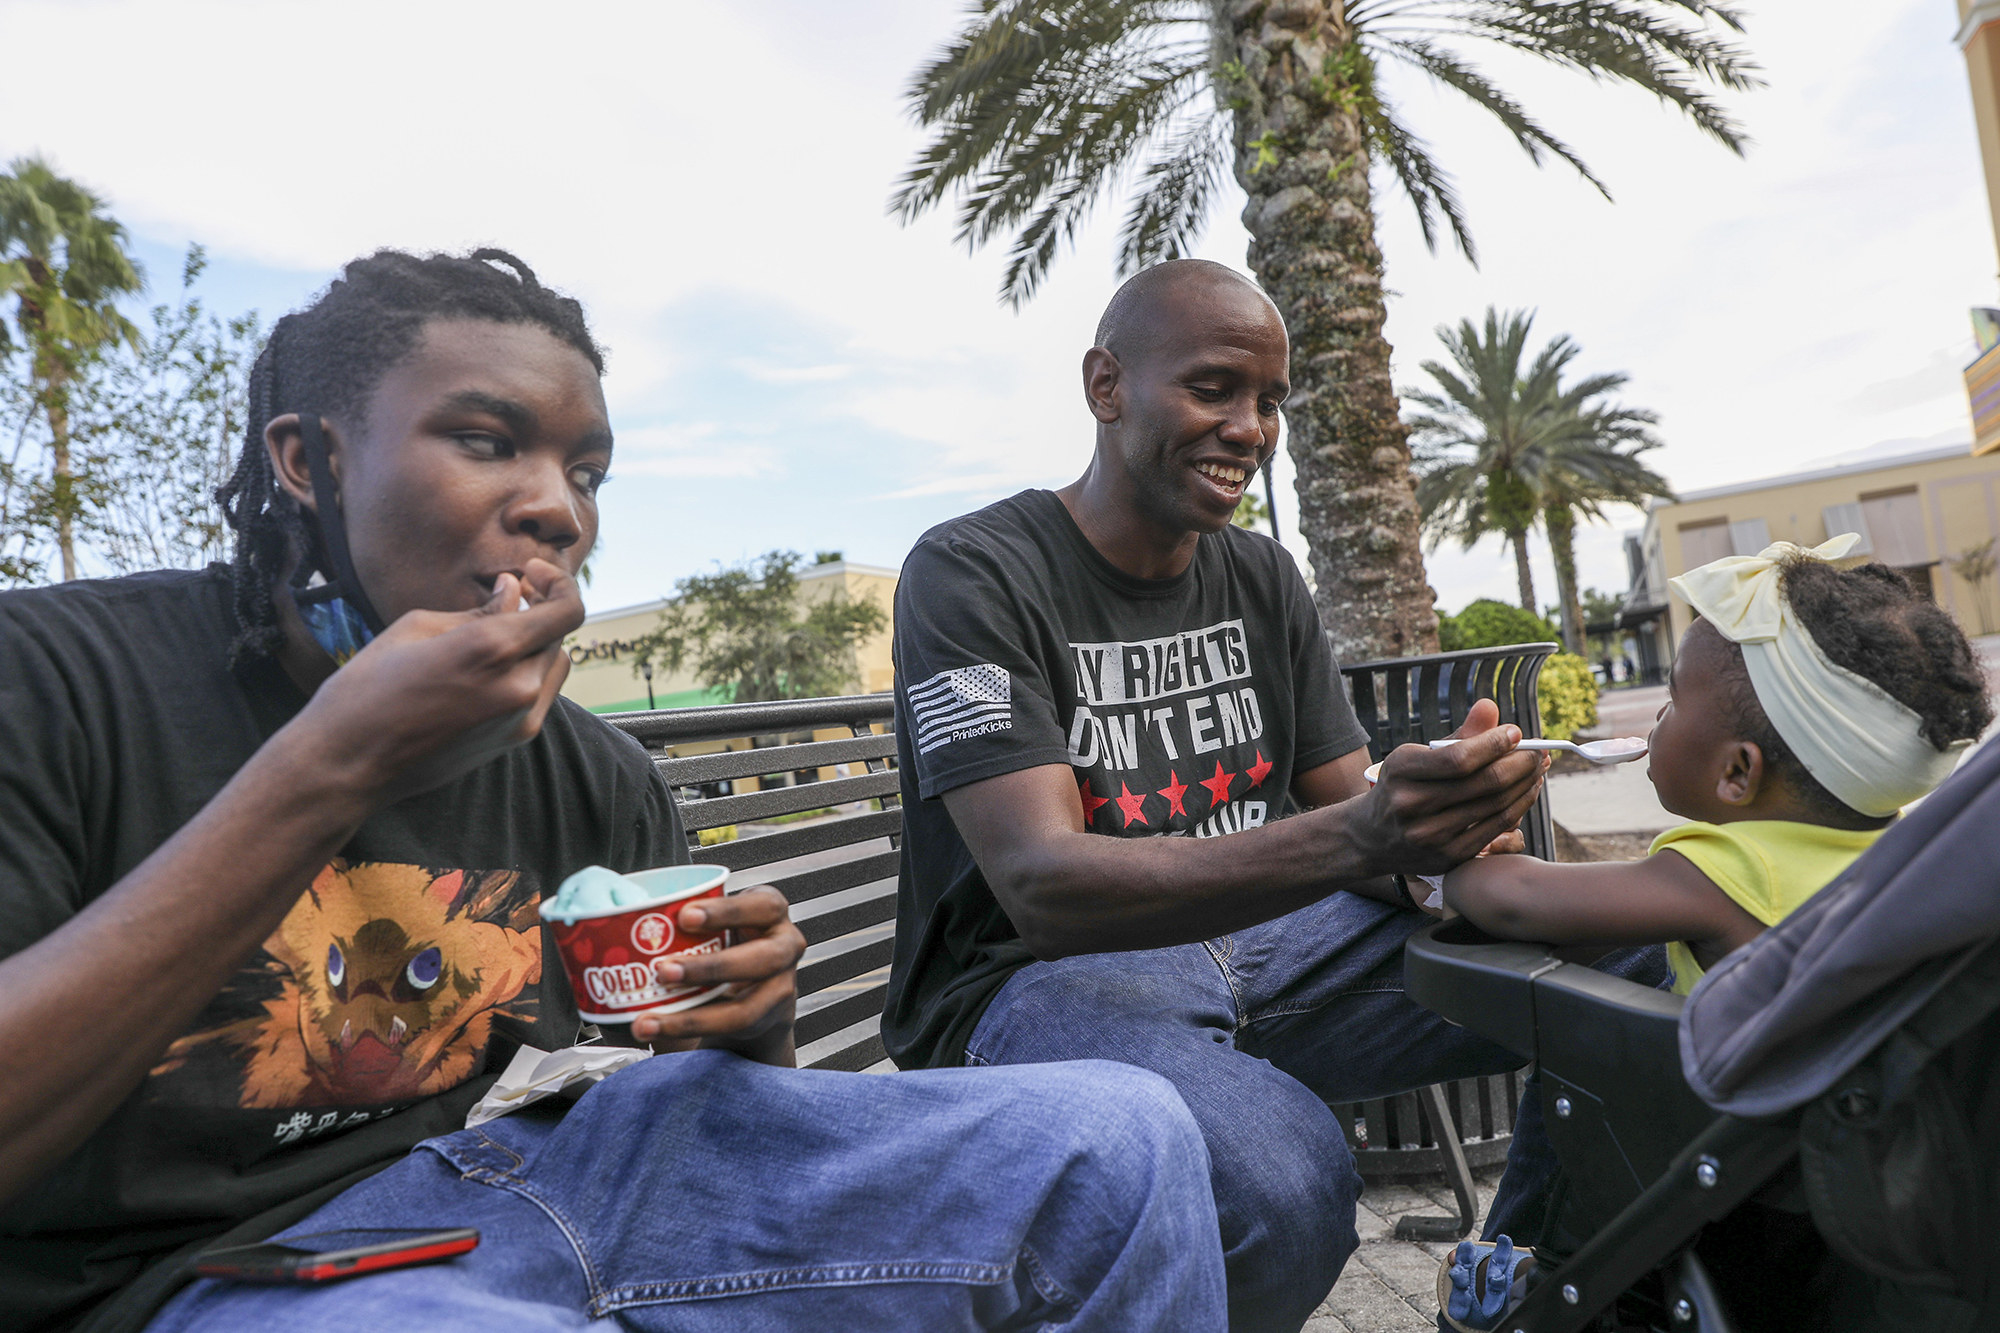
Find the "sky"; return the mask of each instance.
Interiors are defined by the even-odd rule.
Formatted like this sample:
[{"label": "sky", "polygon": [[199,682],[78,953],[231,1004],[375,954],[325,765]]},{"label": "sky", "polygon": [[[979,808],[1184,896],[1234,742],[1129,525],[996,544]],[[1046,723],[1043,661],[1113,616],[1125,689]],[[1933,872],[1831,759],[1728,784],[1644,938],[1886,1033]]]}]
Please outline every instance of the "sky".
[{"label": "sky", "polygon": [[[352,0],[339,6],[272,0],[0,0],[0,49],[88,53],[87,94],[72,60],[12,60],[0,85],[0,160],[38,151],[106,197],[165,297],[191,241],[208,247],[202,294],[214,308],[275,316],[306,302],[348,259],[386,245],[421,250],[504,245],[585,304],[610,355],[606,390],[618,444],[588,600],[599,611],[665,596],[679,577],[781,547],[894,567],[926,528],[1026,486],[1062,486],[1083,470],[1092,440],[1077,368],[1114,278],[1118,199],[1108,200],[1031,304],[1016,312],[996,300],[1005,247],[967,254],[945,215],[902,226],[885,203],[923,139],[902,106],[910,73],[964,21],[960,3],[885,0],[551,4]],[[1945,444],[1970,438],[1959,371],[1974,356],[1967,307],[1999,301],[1993,240],[1951,0],[1757,0],[1746,40],[1769,86],[1728,100],[1754,144],[1739,160],[1650,99],[1494,53],[1478,61],[1591,164],[1615,196],[1609,203],[1565,167],[1535,168],[1484,114],[1393,73],[1385,86],[1457,179],[1482,261],[1426,250],[1404,199],[1378,180],[1396,382],[1419,385],[1438,327],[1497,308],[1535,310],[1537,340],[1566,332],[1582,346],[1578,370],[1626,372],[1625,401],[1661,413],[1656,469],[1685,491],[1813,466],[1893,439]],[[1428,557],[1441,609],[1515,593],[1511,559],[1494,541]],[[1626,586],[1618,532],[1640,521],[1631,510],[1579,534],[1580,581],[1610,591]],[[1224,193],[1196,253],[1244,268],[1240,192]],[[1280,454],[1278,520],[1295,553],[1289,464]],[[1536,543],[1539,600],[1553,601],[1553,576]]]}]

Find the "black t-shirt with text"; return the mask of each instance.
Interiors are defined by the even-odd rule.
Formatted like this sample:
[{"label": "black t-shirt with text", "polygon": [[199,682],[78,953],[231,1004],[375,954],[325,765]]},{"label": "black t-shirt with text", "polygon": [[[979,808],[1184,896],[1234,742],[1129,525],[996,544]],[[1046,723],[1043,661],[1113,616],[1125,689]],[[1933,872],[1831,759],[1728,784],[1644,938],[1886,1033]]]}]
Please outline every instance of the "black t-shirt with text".
[{"label": "black t-shirt with text", "polygon": [[1071,766],[1087,829],[1108,836],[1219,836],[1260,826],[1290,811],[1292,777],[1366,745],[1308,590],[1291,557],[1274,540],[1233,527],[1200,538],[1190,567],[1177,578],[1143,581],[1118,570],[1091,545],[1056,495],[1030,490],[935,528],[922,537],[904,565],[895,604],[896,715],[905,817],[894,962],[883,1029],[888,1051],[904,1067],[960,1064],[967,1040],[992,996],[1032,955],[990,890],[940,799],[953,788],[1009,772],[1056,763]]},{"label": "black t-shirt with text", "polygon": [[[282,1226],[300,1206],[403,1156],[420,1139],[462,1128],[465,1114],[523,1042],[549,1050],[575,1041],[575,1003],[535,908],[571,871],[596,862],[622,871],[687,861],[687,847],[670,794],[640,746],[564,699],[536,738],[458,780],[373,815],[110,1119],[76,1152],[0,1210],[0,1322],[11,1328],[124,1327],[145,1319],[161,1256],[265,1217]],[[228,573],[219,567],[0,594],[0,958],[28,948],[87,907],[195,815],[306,699],[273,662],[230,669],[233,628]],[[212,869],[218,887],[233,873],[226,860]]]}]

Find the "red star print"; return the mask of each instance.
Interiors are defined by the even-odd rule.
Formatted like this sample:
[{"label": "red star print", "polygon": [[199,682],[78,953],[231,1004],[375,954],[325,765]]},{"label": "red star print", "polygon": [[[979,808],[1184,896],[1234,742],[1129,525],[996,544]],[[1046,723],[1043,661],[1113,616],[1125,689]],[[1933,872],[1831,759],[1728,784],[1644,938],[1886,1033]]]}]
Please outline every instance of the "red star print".
[{"label": "red star print", "polygon": [[1215,774],[1211,778],[1202,780],[1199,784],[1209,790],[1211,798],[1211,810],[1228,801],[1230,785],[1235,775],[1226,772],[1217,760]]},{"label": "red star print", "polygon": [[1177,772],[1170,770],[1170,785],[1157,791],[1169,802],[1169,817],[1176,815],[1187,816],[1183,801],[1183,795],[1189,788],[1178,781]]},{"label": "red star print", "polygon": [[1096,797],[1087,780],[1079,779],[1079,789],[1084,815],[1084,822],[1088,825],[1094,822],[1095,815],[1099,807],[1110,802],[1108,798],[1100,798]]},{"label": "red star print", "polygon": [[1250,789],[1254,790],[1259,787],[1273,767],[1272,763],[1263,758],[1260,748],[1256,753],[1256,762],[1246,770],[1246,774],[1250,779]]},{"label": "red star print", "polygon": [[1114,799],[1119,807],[1127,828],[1135,821],[1145,825],[1149,823],[1143,812],[1143,805],[1147,795],[1143,792],[1136,794],[1130,792],[1125,783],[1121,781],[1121,795]]}]

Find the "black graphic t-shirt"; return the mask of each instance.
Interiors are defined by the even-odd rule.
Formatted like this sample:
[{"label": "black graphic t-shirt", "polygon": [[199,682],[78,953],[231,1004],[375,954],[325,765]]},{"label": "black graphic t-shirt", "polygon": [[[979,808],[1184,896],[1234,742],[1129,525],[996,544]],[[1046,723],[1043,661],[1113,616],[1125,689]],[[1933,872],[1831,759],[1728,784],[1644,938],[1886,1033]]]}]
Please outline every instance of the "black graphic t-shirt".
[{"label": "black graphic t-shirt", "polygon": [[[0,1325],[26,1329],[131,1327],[145,1318],[177,1250],[224,1233],[265,1233],[433,1135],[453,1132],[521,1043],[554,1049],[576,1039],[577,1010],[535,908],[571,871],[596,862],[622,871],[687,861],[686,841],[669,793],[639,745],[565,700],[551,710],[539,737],[446,786],[386,809],[367,821],[115,1114],[75,1153],[0,1210]],[[231,671],[229,581],[220,567],[0,594],[0,958],[28,948],[85,908],[185,824],[306,700],[273,662]]]},{"label": "black graphic t-shirt", "polygon": [[1175,579],[1141,580],[1121,572],[1092,547],[1054,493],[1031,490],[933,529],[920,540],[903,567],[895,608],[896,710],[905,816],[896,943],[883,1036],[891,1054],[903,1067],[955,1065],[988,1000],[1032,956],[983,878],[939,797],[956,787],[1009,772],[1058,763],[1072,767],[1087,829],[1109,836],[1219,836],[1257,827],[1290,812],[1292,777],[1366,745],[1308,590],[1290,556],[1273,540],[1232,527],[1201,538],[1189,568]]}]

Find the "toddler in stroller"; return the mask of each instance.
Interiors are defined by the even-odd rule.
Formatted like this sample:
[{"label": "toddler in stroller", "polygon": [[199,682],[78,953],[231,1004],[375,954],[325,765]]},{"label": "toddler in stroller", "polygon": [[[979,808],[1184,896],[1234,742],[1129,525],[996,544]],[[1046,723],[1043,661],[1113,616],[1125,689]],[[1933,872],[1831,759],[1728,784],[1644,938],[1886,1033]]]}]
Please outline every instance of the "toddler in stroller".
[{"label": "toddler in stroller", "polygon": [[[1702,616],[1686,636],[1652,743],[1650,774],[1666,807],[1695,821],[1661,836],[1645,861],[1558,867],[1519,857],[1489,858],[1454,871],[1446,883],[1446,904],[1488,935],[1575,945],[1669,942],[1678,994],[1689,993],[1709,968],[1794,912],[1881,836],[1899,808],[1932,789],[1991,718],[1983,681],[1966,640],[1949,618],[1881,565],[1843,571],[1830,563],[1854,544],[1849,536],[1809,552],[1781,543],[1757,557],[1722,560],[1676,579],[1673,585]],[[1528,1284],[1511,1281],[1512,1245],[1467,1246],[1440,1278],[1446,1322],[1464,1328],[1495,1327]],[[1541,1267],[1617,1208],[1620,1189],[1582,1179],[1565,1156],[1574,1188],[1542,1237]],[[1654,1159],[1707,1117],[1680,1086],[1655,1103],[1651,1131],[1629,1123],[1620,1131],[1629,1144],[1651,1140],[1636,1157]],[[1554,1098],[1550,1131],[1560,1150],[1566,1121],[1577,1119],[1578,1098],[1558,1091],[1544,1060],[1545,1097]],[[1538,1008],[1532,1025],[1546,1042],[1548,1023]],[[1623,1184],[1640,1185],[1626,1159]],[[1651,1071],[1679,1086],[1671,1067]]]}]

